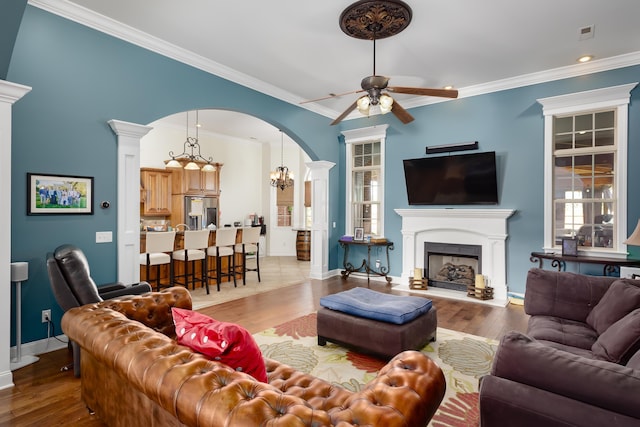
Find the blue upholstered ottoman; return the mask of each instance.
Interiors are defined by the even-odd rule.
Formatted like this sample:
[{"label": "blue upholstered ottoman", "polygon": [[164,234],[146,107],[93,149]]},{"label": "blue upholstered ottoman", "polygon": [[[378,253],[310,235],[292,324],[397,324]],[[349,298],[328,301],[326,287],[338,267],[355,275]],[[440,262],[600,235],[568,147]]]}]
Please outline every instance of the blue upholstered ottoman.
[{"label": "blue upholstered ottoman", "polygon": [[318,344],[322,346],[328,341],[355,348],[361,351],[389,358],[405,350],[420,350],[430,341],[436,341],[437,313],[431,301],[421,297],[391,295],[359,287],[320,298],[321,307],[317,314]]}]

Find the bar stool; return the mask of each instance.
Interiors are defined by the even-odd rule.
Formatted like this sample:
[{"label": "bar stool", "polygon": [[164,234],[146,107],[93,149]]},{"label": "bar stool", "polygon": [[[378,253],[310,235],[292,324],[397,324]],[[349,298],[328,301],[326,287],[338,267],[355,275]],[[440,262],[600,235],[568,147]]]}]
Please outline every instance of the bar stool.
[{"label": "bar stool", "polygon": [[[243,285],[246,285],[246,272],[251,271],[257,272],[258,280],[260,282],[259,251],[259,240],[261,227],[246,227],[242,229],[242,242],[235,245],[235,253],[242,255],[242,263],[241,270],[243,282]],[[247,254],[250,254],[255,253],[256,264],[256,268],[247,268]]]},{"label": "bar stool", "polygon": [[168,232],[148,232],[146,235],[146,252],[140,254],[139,264],[146,266],[146,278],[147,282],[151,282],[150,275],[150,266],[156,266],[156,291],[159,291],[161,286],[160,273],[160,265],[169,264],[169,281],[168,286],[172,286],[173,280],[173,271],[172,254],[174,249],[175,235],[175,231]]},{"label": "bar stool", "polygon": [[[207,248],[207,257],[215,257],[215,265],[217,290],[220,291],[220,285],[223,277],[228,277],[230,280],[233,276],[234,287],[237,287],[235,268],[234,246],[236,242],[236,228],[221,228],[216,231],[215,245]],[[226,272],[222,272],[222,258],[227,257],[228,263]]]},{"label": "bar stool", "polygon": [[[173,252],[173,260],[184,262],[185,274],[174,277],[175,283],[182,285],[189,289],[189,281],[193,289],[195,289],[195,282],[198,281],[204,284],[208,295],[209,289],[207,277],[206,259],[207,261],[206,253],[209,237],[209,229],[200,230],[184,231],[184,237],[183,248]],[[202,265],[201,270],[202,274],[200,278],[195,278],[195,261],[201,260]],[[185,278],[184,284],[177,280],[179,278]],[[191,273],[189,273],[189,266],[191,266]]]}]

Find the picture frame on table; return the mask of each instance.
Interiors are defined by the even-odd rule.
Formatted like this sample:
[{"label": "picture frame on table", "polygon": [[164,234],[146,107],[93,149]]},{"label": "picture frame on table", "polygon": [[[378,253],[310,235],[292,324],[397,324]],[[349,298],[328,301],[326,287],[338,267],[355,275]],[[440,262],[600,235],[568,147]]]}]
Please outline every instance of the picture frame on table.
[{"label": "picture frame on table", "polygon": [[355,227],[354,232],[354,236],[353,240],[356,241],[364,241],[364,228],[362,227]]},{"label": "picture frame on table", "polygon": [[94,211],[94,177],[27,173],[27,215],[40,215],[83,214],[92,215]]},{"label": "picture frame on table", "polygon": [[562,241],[562,256],[578,256],[578,240],[575,238],[563,238]]}]

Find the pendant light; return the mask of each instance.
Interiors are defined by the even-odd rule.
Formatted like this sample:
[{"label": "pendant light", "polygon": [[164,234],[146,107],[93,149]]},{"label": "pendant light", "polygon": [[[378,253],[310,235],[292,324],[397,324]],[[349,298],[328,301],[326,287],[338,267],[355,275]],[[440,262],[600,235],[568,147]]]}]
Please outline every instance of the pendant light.
[{"label": "pendant light", "polygon": [[281,164],[275,170],[270,173],[270,185],[274,187],[279,188],[283,191],[288,187],[293,186],[293,173],[289,172],[288,167],[284,166],[283,155],[283,133],[280,129],[281,139]]},{"label": "pendant light", "polygon": [[202,171],[207,172],[212,172],[216,170],[215,166],[212,163],[213,160],[211,156],[207,159],[201,155],[199,140],[199,127],[201,126],[199,122],[199,111],[196,109],[196,123],[195,128],[196,134],[195,138],[189,136],[189,112],[186,112],[186,138],[184,145],[183,153],[176,155],[172,151],[168,152],[171,159],[166,165],[167,168],[182,168],[185,161],[184,169],[189,170],[200,170],[200,167],[197,162],[202,162],[207,163],[203,166]]}]

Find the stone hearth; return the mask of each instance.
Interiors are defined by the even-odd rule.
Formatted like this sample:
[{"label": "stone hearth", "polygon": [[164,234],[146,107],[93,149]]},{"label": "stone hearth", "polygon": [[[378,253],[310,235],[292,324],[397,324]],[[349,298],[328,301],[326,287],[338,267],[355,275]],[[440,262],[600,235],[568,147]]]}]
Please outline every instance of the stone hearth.
[{"label": "stone hearth", "polygon": [[[401,284],[396,287],[409,289],[409,277],[413,275],[414,268],[424,268],[424,242],[438,242],[482,246],[481,272],[487,279],[487,285],[494,288],[494,299],[483,302],[494,305],[506,305],[508,301],[506,277],[506,252],[505,243],[507,236],[507,219],[516,211],[503,209],[396,209],[395,212],[402,217],[402,269]],[[473,300],[462,291],[431,289],[422,292],[439,296]]]}]

